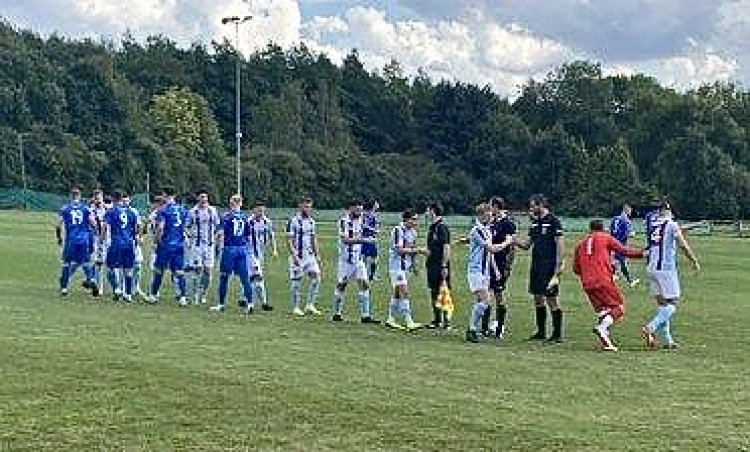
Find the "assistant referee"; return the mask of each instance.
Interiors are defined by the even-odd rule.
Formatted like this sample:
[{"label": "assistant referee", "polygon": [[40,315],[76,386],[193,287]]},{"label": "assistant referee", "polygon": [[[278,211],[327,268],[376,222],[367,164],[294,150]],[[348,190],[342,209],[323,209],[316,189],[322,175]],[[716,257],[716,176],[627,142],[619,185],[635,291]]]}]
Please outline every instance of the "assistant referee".
[{"label": "assistant referee", "polygon": [[446,312],[440,309],[437,305],[441,284],[445,281],[450,289],[450,232],[443,219],[443,210],[441,205],[437,203],[430,203],[427,208],[427,216],[431,219],[427,240],[427,244],[429,252],[426,262],[427,283],[430,290],[433,314],[433,319],[426,327],[450,329],[450,320]]}]

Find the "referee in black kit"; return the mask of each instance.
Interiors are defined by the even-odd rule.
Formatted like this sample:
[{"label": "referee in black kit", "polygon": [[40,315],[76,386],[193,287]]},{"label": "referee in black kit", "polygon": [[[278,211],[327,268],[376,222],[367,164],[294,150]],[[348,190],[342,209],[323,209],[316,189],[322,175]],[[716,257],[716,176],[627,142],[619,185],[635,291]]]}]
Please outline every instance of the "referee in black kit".
[{"label": "referee in black kit", "polygon": [[[533,296],[536,310],[536,333],[529,340],[546,340],[552,343],[562,343],[563,312],[559,300],[559,279],[563,266],[563,254],[564,248],[562,223],[551,213],[547,199],[542,194],[535,194],[530,199],[530,205],[531,223],[528,241],[516,241],[519,247],[526,250],[532,248],[529,288],[529,292]],[[546,335],[547,306],[552,318],[552,334],[548,339]]]},{"label": "referee in black kit", "polygon": [[449,320],[446,312],[439,308],[437,304],[441,284],[445,281],[450,289],[450,232],[443,219],[443,209],[438,203],[430,203],[427,207],[427,216],[431,219],[427,240],[427,245],[429,252],[426,261],[427,284],[430,290],[433,313],[433,320],[426,326],[431,329],[442,327],[446,329],[450,328]]}]

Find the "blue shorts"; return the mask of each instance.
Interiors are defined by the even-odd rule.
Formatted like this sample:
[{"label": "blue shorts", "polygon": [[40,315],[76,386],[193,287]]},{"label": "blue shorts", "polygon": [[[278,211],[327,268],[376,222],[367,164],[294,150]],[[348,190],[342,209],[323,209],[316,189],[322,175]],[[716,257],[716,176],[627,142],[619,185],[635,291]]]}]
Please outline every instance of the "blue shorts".
[{"label": "blue shorts", "polygon": [[108,247],[105,263],[108,268],[117,268],[130,269],[134,268],[135,262],[135,248],[134,243],[130,245],[112,245]]},{"label": "blue shorts", "polygon": [[154,268],[160,270],[168,269],[173,272],[179,271],[183,271],[185,266],[184,259],[184,246],[180,245],[181,246],[169,246],[157,247],[156,256],[154,263]]},{"label": "blue shorts", "polygon": [[378,256],[378,248],[376,244],[370,243],[363,243],[361,249],[361,254],[366,257],[369,257],[374,258]]},{"label": "blue shorts", "polygon": [[90,262],[92,251],[91,245],[88,241],[83,243],[66,243],[63,252],[63,259],[64,263],[69,263],[84,264]]},{"label": "blue shorts", "polygon": [[223,274],[238,274],[236,275],[248,274],[248,255],[246,247],[242,246],[227,246],[229,247],[224,247],[221,258],[220,267],[220,272]]}]

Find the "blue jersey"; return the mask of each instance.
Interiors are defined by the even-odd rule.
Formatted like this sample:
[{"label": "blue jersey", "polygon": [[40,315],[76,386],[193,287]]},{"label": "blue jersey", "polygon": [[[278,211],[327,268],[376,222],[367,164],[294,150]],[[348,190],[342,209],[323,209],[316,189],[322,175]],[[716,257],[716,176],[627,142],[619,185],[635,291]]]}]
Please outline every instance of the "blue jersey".
[{"label": "blue jersey", "polygon": [[187,221],[187,212],[183,206],[173,202],[165,205],[157,214],[157,223],[162,226],[162,233],[160,246],[166,246],[172,248],[183,247],[185,240],[185,228]]},{"label": "blue jersey", "polygon": [[620,214],[612,219],[610,226],[610,234],[617,240],[622,244],[626,244],[629,238],[633,231],[633,226],[631,221],[629,217],[624,214]]},{"label": "blue jersey", "polygon": [[672,271],[677,269],[677,237],[680,231],[680,227],[674,220],[666,218],[658,217],[653,222],[651,235],[649,237],[650,246],[649,250],[648,269],[652,271]]},{"label": "blue jersey", "polygon": [[223,234],[224,247],[247,247],[248,243],[248,239],[251,234],[250,221],[248,217],[241,211],[230,211],[222,218],[221,227]]},{"label": "blue jersey", "polygon": [[135,241],[137,236],[138,218],[134,210],[129,207],[118,206],[111,209],[105,214],[104,221],[108,225],[109,233],[110,246],[117,248],[125,248],[135,246]]},{"label": "blue jersey", "polygon": [[492,232],[489,226],[478,223],[471,229],[469,237],[469,246],[470,248],[468,262],[468,273],[480,273],[485,275],[489,275],[490,263],[490,254],[487,248],[492,242]]},{"label": "blue jersey", "polygon": [[362,238],[375,238],[378,236],[380,229],[380,222],[377,213],[369,212],[364,214],[362,233]]},{"label": "blue jersey", "polygon": [[78,201],[72,201],[64,206],[60,211],[59,215],[64,226],[65,234],[65,242],[69,244],[82,244],[89,243],[92,238],[92,231],[90,225],[91,212],[88,206]]}]

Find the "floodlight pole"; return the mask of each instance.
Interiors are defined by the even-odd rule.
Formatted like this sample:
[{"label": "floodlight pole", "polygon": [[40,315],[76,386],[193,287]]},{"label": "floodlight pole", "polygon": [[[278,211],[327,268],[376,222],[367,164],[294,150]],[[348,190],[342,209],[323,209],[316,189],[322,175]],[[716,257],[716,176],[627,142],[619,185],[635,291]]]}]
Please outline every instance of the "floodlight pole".
[{"label": "floodlight pole", "polygon": [[242,191],[241,170],[241,140],[242,138],[241,123],[241,55],[239,49],[239,26],[244,23],[252,19],[252,16],[229,16],[221,19],[221,23],[225,25],[231,23],[235,25],[235,50],[236,54],[235,75],[235,130],[236,152],[235,161],[236,159],[236,180],[237,194],[241,195]]},{"label": "floodlight pole", "polygon": [[23,201],[23,206],[25,211],[27,208],[27,182],[25,164],[24,146],[23,137],[23,133],[18,133],[17,138],[18,140],[19,158],[21,169],[22,186],[23,192],[22,191]]}]

